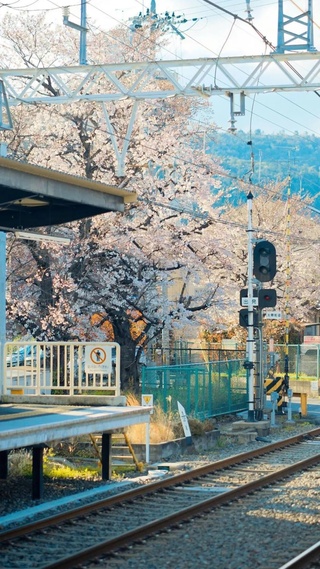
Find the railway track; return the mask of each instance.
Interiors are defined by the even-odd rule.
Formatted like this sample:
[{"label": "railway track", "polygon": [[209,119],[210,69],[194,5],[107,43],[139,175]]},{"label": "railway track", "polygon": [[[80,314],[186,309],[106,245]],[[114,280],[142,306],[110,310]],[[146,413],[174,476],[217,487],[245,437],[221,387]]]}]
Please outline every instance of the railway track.
[{"label": "railway track", "polygon": [[[202,559],[214,551],[215,563],[209,569],[234,569],[249,568],[277,569],[315,544],[320,538],[320,529],[316,522],[320,507],[318,493],[320,478],[320,428],[247,453],[243,453],[176,476],[169,477],[118,495],[14,529],[0,533],[1,569],[68,569],[84,565],[88,568],[96,567],[95,558],[107,559],[108,569],[141,566],[140,556],[152,551],[147,568],[173,566],[183,569],[194,567],[195,561],[192,554],[200,544]],[[238,558],[227,561],[241,535],[250,536],[249,544],[252,549],[251,538],[262,520],[262,528],[269,528],[272,518],[277,531],[271,530],[269,547],[263,547],[264,563],[258,563],[254,555],[246,554],[242,543],[243,566]],[[281,530],[287,536],[274,559],[267,552],[277,540]],[[185,543],[186,528],[192,519],[192,533],[188,529],[189,543]],[[181,561],[187,548],[191,541],[191,554]],[[292,540],[294,523],[298,523],[299,531]],[[292,569],[300,569],[309,565],[292,565]],[[265,529],[260,529],[261,538],[266,539]],[[226,551],[225,544],[227,537],[231,547]],[[165,555],[164,564],[159,560]],[[282,523],[284,530],[278,529]],[[205,538],[210,537],[208,545]],[[182,545],[181,552],[177,544]],[[203,560],[202,566],[208,564]],[[218,551],[221,557],[218,562]]]}]

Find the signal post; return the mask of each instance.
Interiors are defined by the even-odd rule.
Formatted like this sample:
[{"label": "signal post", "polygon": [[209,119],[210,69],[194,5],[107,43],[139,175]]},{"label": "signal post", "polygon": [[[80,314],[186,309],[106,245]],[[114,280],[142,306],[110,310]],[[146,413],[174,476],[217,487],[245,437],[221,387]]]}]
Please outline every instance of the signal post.
[{"label": "signal post", "polygon": [[[239,324],[247,328],[247,344],[246,359],[244,366],[247,371],[248,377],[248,394],[249,398],[248,407],[248,421],[261,420],[263,417],[263,384],[261,360],[262,356],[263,337],[262,332],[263,328],[262,317],[262,309],[276,306],[277,298],[276,289],[263,289],[260,283],[268,282],[272,280],[276,273],[276,251],[274,245],[268,241],[264,240],[257,240],[253,238],[252,217],[252,204],[253,196],[250,190],[247,199],[248,221],[248,263],[247,284],[248,288],[240,291],[240,304],[247,307],[240,310],[239,315]],[[256,356],[255,347],[256,343],[255,332],[257,329],[259,336],[259,351],[260,355],[259,368],[259,374],[256,370]],[[258,282],[259,288],[253,288]],[[255,375],[258,379],[255,385]]]}]

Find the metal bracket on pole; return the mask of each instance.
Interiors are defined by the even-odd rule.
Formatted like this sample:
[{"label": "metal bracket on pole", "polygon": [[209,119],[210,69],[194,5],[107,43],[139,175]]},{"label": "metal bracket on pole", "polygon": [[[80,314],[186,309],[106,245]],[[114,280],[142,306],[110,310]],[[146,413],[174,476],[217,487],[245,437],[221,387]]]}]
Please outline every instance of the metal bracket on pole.
[{"label": "metal bracket on pole", "polygon": [[227,94],[230,100],[230,121],[229,121],[231,125],[229,129],[228,130],[233,133],[237,130],[235,125],[236,121],[235,117],[238,116],[244,116],[245,114],[245,93],[243,92],[240,93],[240,111],[235,111],[234,108],[234,94],[230,92]]}]

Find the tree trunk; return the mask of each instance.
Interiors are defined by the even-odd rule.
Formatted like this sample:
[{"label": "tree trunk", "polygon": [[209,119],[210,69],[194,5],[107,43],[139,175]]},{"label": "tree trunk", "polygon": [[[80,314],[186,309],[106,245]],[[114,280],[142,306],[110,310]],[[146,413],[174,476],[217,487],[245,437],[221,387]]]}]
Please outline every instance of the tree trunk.
[{"label": "tree trunk", "polygon": [[139,373],[136,355],[136,344],[131,335],[130,326],[130,321],[117,319],[113,322],[114,338],[115,342],[119,343],[121,350],[121,363],[120,368],[121,390],[131,390],[137,393],[139,390]]}]

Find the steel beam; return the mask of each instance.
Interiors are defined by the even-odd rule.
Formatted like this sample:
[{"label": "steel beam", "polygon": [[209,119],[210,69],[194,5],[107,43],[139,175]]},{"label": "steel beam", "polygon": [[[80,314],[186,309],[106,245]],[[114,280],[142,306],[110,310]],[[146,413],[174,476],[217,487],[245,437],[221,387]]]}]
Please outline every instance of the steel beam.
[{"label": "steel beam", "polygon": [[[253,94],[280,91],[311,91],[320,89],[320,52],[274,53],[268,55],[240,56],[163,61],[143,62],[30,69],[0,69],[0,78],[3,82],[6,92],[9,106],[16,106],[23,103],[66,104],[83,101],[108,102],[128,99],[143,100],[162,99],[179,95],[188,96],[210,96],[233,93]],[[299,65],[299,73],[295,68]]]},{"label": "steel beam", "polygon": [[[118,176],[124,176],[126,155],[135,118],[138,102],[179,96],[192,97],[207,97],[224,95],[230,98],[231,108],[231,131],[235,130],[235,124],[233,102],[233,96],[239,94],[243,110],[239,113],[244,115],[244,97],[254,94],[274,92],[300,92],[320,90],[320,52],[306,51],[298,53],[280,53],[274,52],[268,55],[240,56],[161,61],[138,62],[98,65],[65,66],[49,68],[0,69],[0,86],[3,82],[3,91],[6,95],[8,108],[22,104],[38,104],[53,105],[86,102],[102,103],[102,111],[118,162]],[[134,100],[134,104],[129,119],[124,145],[119,148],[106,106],[108,102],[115,102],[128,99]]]}]

